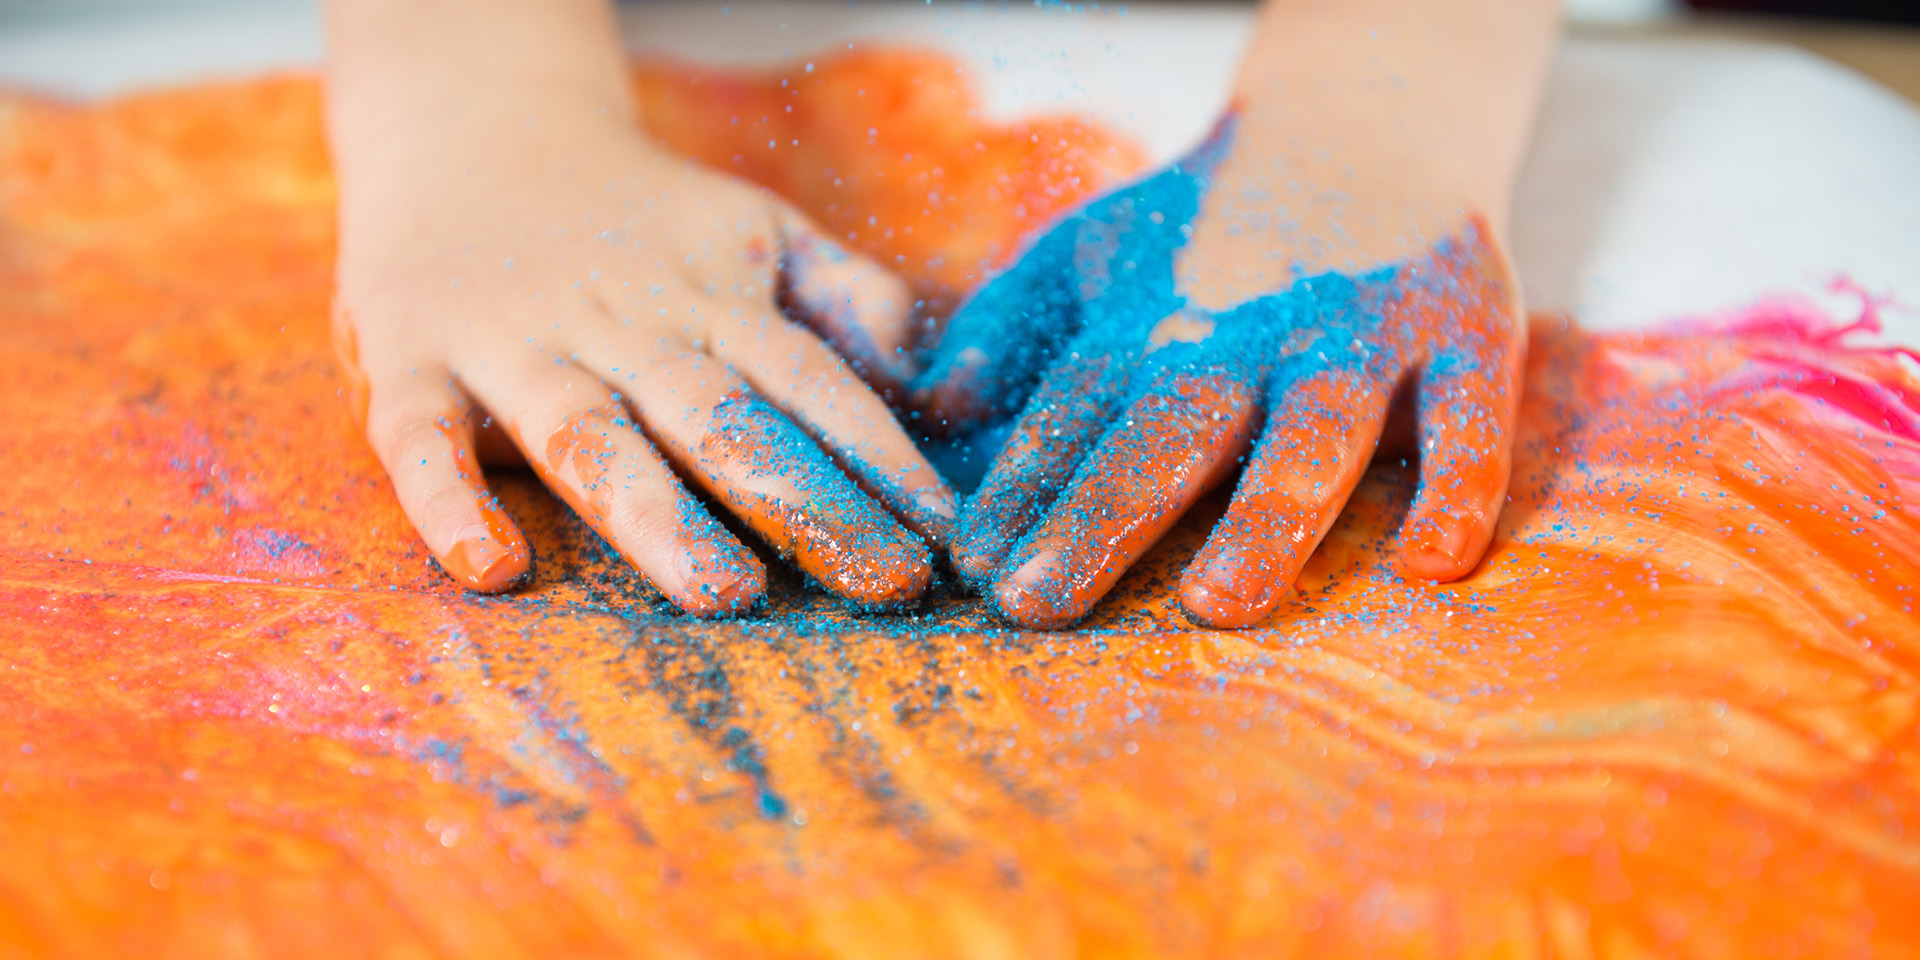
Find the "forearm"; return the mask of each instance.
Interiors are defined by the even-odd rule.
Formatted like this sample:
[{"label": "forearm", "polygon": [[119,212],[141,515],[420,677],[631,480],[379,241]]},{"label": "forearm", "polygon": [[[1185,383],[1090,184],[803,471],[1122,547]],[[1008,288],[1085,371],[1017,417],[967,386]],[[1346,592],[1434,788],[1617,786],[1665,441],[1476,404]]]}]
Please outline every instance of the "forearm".
[{"label": "forearm", "polygon": [[1236,100],[1248,122],[1272,125],[1292,152],[1329,154],[1344,168],[1377,164],[1386,169],[1423,169],[1447,178],[1488,216],[1503,221],[1507,197],[1523,157],[1534,108],[1558,31],[1558,0],[1268,0],[1257,19],[1255,33],[1236,83]]},{"label": "forearm", "polygon": [[632,110],[615,21],[607,0],[330,0],[325,13],[329,48],[326,67],[328,128],[343,175],[351,181],[359,161],[406,148],[412,142],[498,142],[502,136],[526,141],[533,128],[608,121],[629,123]]}]

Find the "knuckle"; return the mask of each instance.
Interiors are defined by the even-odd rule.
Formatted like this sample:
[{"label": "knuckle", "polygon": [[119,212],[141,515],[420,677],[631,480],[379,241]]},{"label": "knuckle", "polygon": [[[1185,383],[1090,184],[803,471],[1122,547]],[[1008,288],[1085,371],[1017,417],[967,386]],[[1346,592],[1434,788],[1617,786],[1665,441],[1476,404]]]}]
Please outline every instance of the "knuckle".
[{"label": "knuckle", "polygon": [[423,465],[431,465],[435,460],[446,458],[454,445],[447,437],[440,419],[415,415],[382,420],[378,414],[370,414],[368,434],[376,453],[392,473],[417,473]]},{"label": "knuckle", "polygon": [[621,538],[635,544],[672,543],[681,527],[679,498],[664,491],[645,490],[622,495],[607,507],[606,516],[609,523]]},{"label": "knuckle", "polygon": [[444,479],[431,483],[409,512],[429,542],[450,540],[461,529],[471,524],[480,522],[475,501],[475,493],[471,488],[451,480]]}]

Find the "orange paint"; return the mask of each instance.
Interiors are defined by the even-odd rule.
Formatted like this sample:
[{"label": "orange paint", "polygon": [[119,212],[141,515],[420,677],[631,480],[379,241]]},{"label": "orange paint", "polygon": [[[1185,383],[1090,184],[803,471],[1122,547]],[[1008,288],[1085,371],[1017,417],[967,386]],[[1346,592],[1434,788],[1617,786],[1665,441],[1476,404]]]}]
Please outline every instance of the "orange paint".
[{"label": "orange paint", "polygon": [[1163,536],[1199,498],[1230,472],[1252,439],[1257,420],[1253,389],[1234,376],[1182,374],[1150,389],[1127,410],[1061,495],[1063,507],[1046,516],[1013,550],[992,590],[992,600],[1012,621],[1036,629],[1059,629],[1083,617],[1117,583],[1132,563]]},{"label": "orange paint", "polygon": [[1037,117],[1004,126],[985,123],[963,67],[936,54],[871,48],[829,56],[810,65],[751,72],[713,70],[670,59],[646,60],[634,72],[634,89],[643,125],[670,149],[771,188],[797,205],[839,242],[879,260],[912,281],[921,296],[949,305],[981,279],[985,270],[1011,258],[1021,238],[1086,197],[1144,168],[1145,156],[1135,145],[1074,116]]},{"label": "orange paint", "polygon": [[931,549],[844,474],[811,438],[765,401],[743,392],[728,395],[714,408],[709,430],[697,451],[682,451],[680,457],[712,496],[722,502],[780,554],[829,591],[867,609],[894,609],[921,599],[932,577]]},{"label": "orange paint", "polygon": [[[664,466],[641,452],[646,442],[622,404],[612,401],[574,416],[547,437],[543,458],[535,462],[535,471],[599,536],[620,548],[633,546],[622,533],[645,539],[654,550],[652,584],[685,613],[696,616],[728,616],[743,613],[763,598],[766,586],[766,568],[753,553],[714,519]],[[632,508],[645,497],[650,504],[661,493],[656,484],[666,487],[674,501],[654,507],[675,517],[669,530],[660,531],[655,514],[635,518]],[[622,477],[614,468],[624,462],[630,472]],[[658,575],[669,568],[672,576]]]},{"label": "orange paint", "polygon": [[281,80],[154,95],[83,109],[5,98],[0,106],[0,699],[0,955],[230,957],[987,956],[1913,956],[1920,939],[1920,522],[1920,380],[1898,359],[1788,326],[1601,336],[1545,320],[1534,332],[1508,506],[1481,568],[1447,586],[1400,577],[1394,551],[1415,485],[1397,460],[1375,466],[1273,614],[1245,632],[1193,629],[1174,586],[1224,501],[1205,497],[1071,633],[1006,632],[977,604],[942,593],[919,616],[861,619],[774,565],[765,617],[711,623],[657,615],[654,592],[528,472],[501,471],[492,485],[541,560],[517,595],[476,598],[435,569],[366,447],[327,349],[332,209],[311,83]]}]

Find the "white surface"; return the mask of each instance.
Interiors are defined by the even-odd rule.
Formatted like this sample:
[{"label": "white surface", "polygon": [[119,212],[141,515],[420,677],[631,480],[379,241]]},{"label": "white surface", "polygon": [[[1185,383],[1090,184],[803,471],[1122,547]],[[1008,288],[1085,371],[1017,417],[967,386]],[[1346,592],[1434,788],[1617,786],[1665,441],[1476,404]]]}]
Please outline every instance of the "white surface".
[{"label": "white surface", "polygon": [[[1843,68],[1784,47],[1699,41],[1574,40],[1564,46],[1551,82],[1516,204],[1514,253],[1532,305],[1571,311],[1590,327],[1619,328],[1742,305],[1769,293],[1818,293],[1838,274],[1920,306],[1920,111]],[[991,114],[1004,118],[1036,111],[1082,110],[1134,135],[1159,159],[1173,156],[1204,134],[1220,107],[1244,38],[1247,7],[1131,4],[1123,12],[1072,12],[1061,6],[761,1],[744,3],[658,3],[626,10],[629,43],[723,64],[802,59],[877,41],[931,46],[955,53],[972,66]],[[82,96],[313,64],[321,52],[316,8],[303,0],[227,1],[146,14],[29,21],[0,27],[0,81]],[[1920,345],[1920,311],[1890,312],[1891,338]]]},{"label": "white surface", "polygon": [[[1515,255],[1532,303],[1568,309],[1589,326],[1613,328],[1746,303],[1765,291],[1818,291],[1842,273],[1874,292],[1893,292],[1908,308],[1888,313],[1889,336],[1906,345],[1920,343],[1920,112],[1895,95],[1828,61],[1788,48],[1729,42],[1594,41],[1567,45],[1559,58],[1516,199]],[[1858,302],[1822,296],[1838,307]]]}]

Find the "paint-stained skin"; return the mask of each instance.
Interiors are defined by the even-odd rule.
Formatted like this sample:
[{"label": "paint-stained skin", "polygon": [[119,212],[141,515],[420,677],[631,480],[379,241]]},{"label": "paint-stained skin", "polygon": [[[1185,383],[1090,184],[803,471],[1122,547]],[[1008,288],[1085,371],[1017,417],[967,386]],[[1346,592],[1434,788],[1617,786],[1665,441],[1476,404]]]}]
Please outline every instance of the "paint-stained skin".
[{"label": "paint-stained skin", "polygon": [[[636,455],[630,446],[623,450],[622,439],[631,445],[640,429],[617,399],[607,405],[582,412],[564,423],[547,438],[543,457],[532,459],[534,468],[602,538],[618,543],[623,539],[616,525],[632,525],[644,534],[664,541],[663,547],[674,556],[673,575],[653,577],[655,587],[684,612],[705,617],[743,614],[763,599],[766,581],[765,567],[748,548],[716,521],[657,460]],[[657,474],[679,493],[670,508],[649,516],[633,516],[623,512],[623,495],[636,480],[636,470]]]},{"label": "paint-stained skin", "polygon": [[777,550],[831,592],[867,609],[884,610],[917,601],[932,579],[932,558],[930,548],[839,471],[819,446],[777,410],[750,393],[738,392],[725,396],[713,411],[706,434],[699,448],[680,452],[681,457],[698,468],[711,496],[724,503]]},{"label": "paint-stained skin", "polygon": [[[1920,940],[1920,521],[1920,379],[1899,352],[1854,346],[1872,333],[1787,302],[1647,333],[1590,334],[1554,316],[1534,324],[1508,506],[1480,571],[1449,585],[1403,576],[1396,554],[1420,478],[1398,455],[1377,457],[1275,611],[1247,631],[1195,628],[1178,589],[1228,502],[1204,496],[1071,631],[1010,629],[978,600],[937,584],[910,614],[863,616],[766,555],[766,598],[750,617],[686,617],[534,474],[497,468],[486,480],[536,558],[517,592],[481,596],[440,572],[404,514],[327,347],[334,212],[313,82],[283,77],[84,106],[0,96],[0,709],[0,954],[75,957],[988,957],[1905,957]],[[1345,418],[1352,383],[1288,394],[1316,417]],[[1183,387],[1204,411],[1243,386],[1196,379]],[[627,442],[610,421],[563,440],[558,449]],[[962,174],[977,154],[954,149],[932,160]],[[1174,417],[1166,428],[1211,432],[1208,419]]]},{"label": "paint-stained skin", "polygon": [[1220,627],[1247,626],[1273,611],[1347,499],[1375,449],[1397,386],[1415,380],[1424,483],[1403,537],[1402,562],[1413,576],[1450,581],[1471,571],[1486,548],[1505,491],[1525,340],[1504,266],[1485,222],[1471,217],[1429,253],[1359,274],[1320,273],[1214,312],[1183,295],[1176,268],[1216,171],[1235,143],[1236,118],[1229,116],[1207,143],[1169,169],[1088,204],[1039,237],[1020,259],[962,306],[913,390],[935,428],[964,433],[1014,416],[1012,435],[962,514],[953,548],[955,569],[982,589],[1009,620],[1028,627],[1061,628],[1086,615],[1137,557],[1206,491],[1245,468],[1233,506],[1183,583],[1181,596],[1198,622]]},{"label": "paint-stained skin", "polygon": [[[491,497],[475,461],[529,466],[672,603],[697,616],[741,615],[763,598],[766,570],[740,538],[764,541],[830,592],[867,611],[909,607],[932,581],[932,551],[947,546],[960,501],[886,406],[903,400],[913,346],[961,286],[1007,253],[1023,226],[1077,201],[1138,162],[1134,148],[1073,121],[1047,118],[1004,126],[974,120],[961,71],[937,57],[858,52],[827,60],[802,75],[741,76],[641,66],[632,77],[650,134],[709,165],[792,193],[795,203],[632,143],[583,153],[609,165],[521,175],[496,169],[448,175],[460,202],[359,217],[348,194],[333,331],[349,399],[416,529],[448,573],[468,588],[498,594],[522,584],[536,559]],[[472,204],[501,205],[486,226],[460,234],[461,254],[439,257],[435,231]],[[413,239],[358,241],[357,224],[375,236],[397,219]],[[938,148],[965,153],[966,163],[923,166]],[[459,325],[415,324],[407,316],[461,316]],[[710,509],[744,522],[741,536],[716,521]],[[685,269],[655,260],[664,242]],[[847,138],[850,122],[865,122],[873,136]],[[502,198],[489,176],[517,185]],[[601,228],[574,234],[574,219]]]}]

